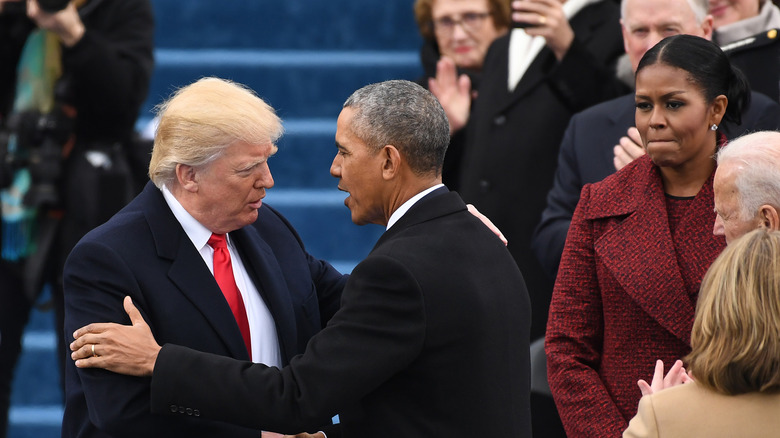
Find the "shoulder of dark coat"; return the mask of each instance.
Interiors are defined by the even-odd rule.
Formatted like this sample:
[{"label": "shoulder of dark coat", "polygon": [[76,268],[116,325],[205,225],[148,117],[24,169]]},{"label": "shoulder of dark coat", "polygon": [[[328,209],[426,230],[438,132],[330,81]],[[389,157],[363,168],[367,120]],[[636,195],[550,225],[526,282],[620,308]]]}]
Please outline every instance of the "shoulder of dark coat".
[{"label": "shoulder of dark coat", "polygon": [[[766,46],[777,44],[780,40],[780,29],[775,28],[733,42],[723,46],[721,48],[727,55]],[[780,44],[777,48],[780,49]]]}]

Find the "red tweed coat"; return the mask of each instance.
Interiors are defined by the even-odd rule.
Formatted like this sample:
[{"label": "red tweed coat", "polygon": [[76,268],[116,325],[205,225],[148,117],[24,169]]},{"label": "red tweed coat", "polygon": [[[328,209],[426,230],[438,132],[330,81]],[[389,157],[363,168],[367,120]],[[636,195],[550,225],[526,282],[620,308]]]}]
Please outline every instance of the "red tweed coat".
[{"label": "red tweed coat", "polygon": [[[712,174],[693,200],[686,215],[678,225],[673,237],[670,231],[664,195],[659,169],[645,156],[601,182],[584,186],[570,227],[553,295],[546,335],[546,347],[549,383],[569,438],[592,437],[619,438],[636,411],[641,394],[635,382],[641,378],[651,381],[655,359],[662,359],[667,367],[690,351],[690,337],[696,300],[686,292],[682,271],[686,269],[693,272],[698,282],[725,245],[725,240],[712,234],[714,220]],[[678,262],[678,253],[687,256]]]}]

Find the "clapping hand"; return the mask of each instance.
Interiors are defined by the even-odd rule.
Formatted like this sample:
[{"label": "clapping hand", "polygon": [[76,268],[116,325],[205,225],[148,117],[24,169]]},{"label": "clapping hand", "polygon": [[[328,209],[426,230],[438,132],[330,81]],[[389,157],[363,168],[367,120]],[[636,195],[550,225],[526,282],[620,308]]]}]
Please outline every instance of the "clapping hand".
[{"label": "clapping hand", "polygon": [[693,381],[686,371],[681,360],[677,360],[664,377],[664,366],[663,361],[657,360],[654,374],[651,385],[644,380],[640,379],[637,383],[643,396],[653,394],[664,389]]}]

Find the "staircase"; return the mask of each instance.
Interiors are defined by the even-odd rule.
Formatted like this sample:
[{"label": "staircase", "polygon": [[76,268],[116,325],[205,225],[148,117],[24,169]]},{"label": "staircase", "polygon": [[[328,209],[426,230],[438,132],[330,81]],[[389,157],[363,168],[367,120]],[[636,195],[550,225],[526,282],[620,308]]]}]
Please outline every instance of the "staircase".
[{"label": "staircase", "polygon": [[[359,227],[352,224],[344,200],[328,170],[335,152],[334,139],[336,119],[344,101],[354,90],[366,84],[391,79],[415,79],[422,74],[417,53],[420,42],[412,11],[413,0],[343,0],[329,1],[303,0],[152,0],[156,16],[156,66],[149,95],[138,122],[139,129],[143,129],[153,117],[152,108],[177,88],[205,76],[218,76],[248,85],[276,109],[285,126],[285,134],[279,143],[279,151],[269,162],[276,184],[268,193],[266,202],[281,211],[297,229],[311,254],[330,261],[343,272],[349,272],[368,252],[384,229],[374,225]],[[53,312],[36,310],[32,314],[24,338],[24,350],[17,367],[10,417],[9,438],[59,438],[62,413],[62,397],[57,370]]]}]

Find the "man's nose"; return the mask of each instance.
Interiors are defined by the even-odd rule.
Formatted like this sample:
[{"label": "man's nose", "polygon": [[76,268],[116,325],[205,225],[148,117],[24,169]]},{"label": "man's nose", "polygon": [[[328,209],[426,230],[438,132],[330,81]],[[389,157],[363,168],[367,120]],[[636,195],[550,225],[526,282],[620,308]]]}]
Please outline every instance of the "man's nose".
[{"label": "man's nose", "polygon": [[719,215],[716,218],[714,222],[713,229],[713,234],[717,236],[720,236],[725,235],[725,227],[722,220]]}]

